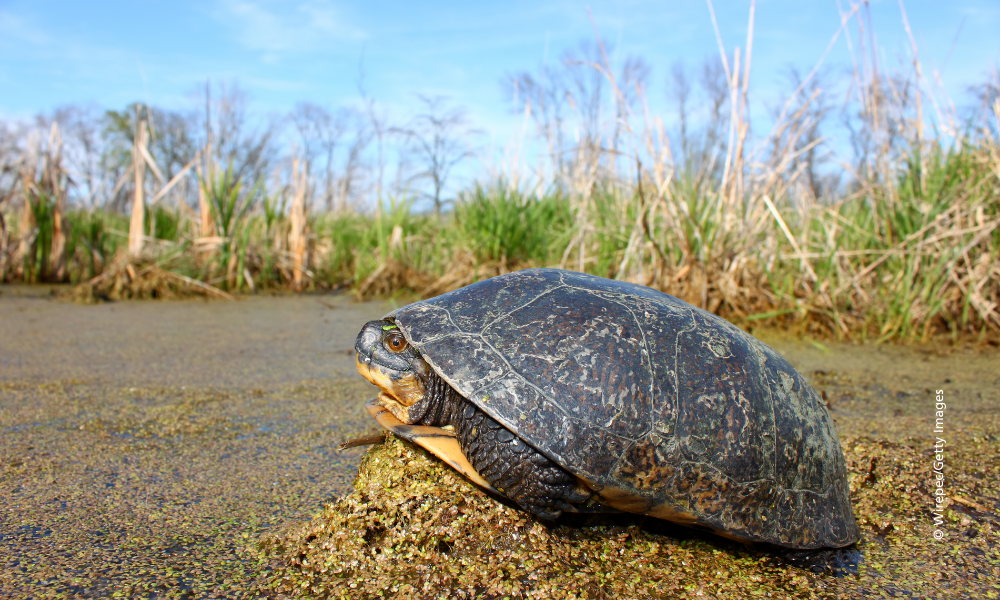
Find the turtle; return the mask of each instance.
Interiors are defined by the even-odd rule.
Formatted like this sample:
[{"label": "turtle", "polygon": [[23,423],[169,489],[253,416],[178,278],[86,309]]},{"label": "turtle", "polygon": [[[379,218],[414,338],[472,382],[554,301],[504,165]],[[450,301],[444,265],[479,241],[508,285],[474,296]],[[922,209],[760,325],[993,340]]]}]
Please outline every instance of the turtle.
[{"label": "turtle", "polygon": [[355,344],[357,370],[381,391],[366,407],[383,427],[426,448],[483,488],[501,495],[542,519],[600,508],[652,516],[741,541],[804,550],[846,548],[860,540],[850,500],[845,461],[833,419],[818,392],[776,351],[722,318],[665,293],[641,285],[558,269],[527,269],[484,280],[431,299],[404,306],[364,325]]}]

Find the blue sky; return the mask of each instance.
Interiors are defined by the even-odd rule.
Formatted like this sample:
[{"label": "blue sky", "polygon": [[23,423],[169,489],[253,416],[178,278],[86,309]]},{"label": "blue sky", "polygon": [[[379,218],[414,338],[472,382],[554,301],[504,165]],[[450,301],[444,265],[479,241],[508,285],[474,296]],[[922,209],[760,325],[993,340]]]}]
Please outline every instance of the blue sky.
[{"label": "blue sky", "polygon": [[[367,93],[399,118],[415,108],[415,94],[444,95],[467,108],[474,124],[499,142],[520,129],[520,120],[511,113],[512,98],[502,97],[500,82],[505,73],[536,69],[544,62],[554,63],[565,50],[594,37],[587,3],[564,0],[517,0],[487,5],[465,2],[379,2],[232,0],[149,2],[0,0],[0,118],[24,119],[67,103],[93,103],[103,108],[121,108],[136,100],[179,111],[197,106],[193,91],[207,79],[238,82],[249,94],[254,111],[282,114],[303,100],[331,107],[358,104],[359,66],[363,60]],[[617,48],[616,56],[641,55],[652,67],[649,94],[652,108],[666,112],[666,83],[673,61],[682,60],[693,66],[719,51],[706,2],[643,2],[594,2],[589,7],[602,38]],[[937,70],[951,97],[960,104],[969,85],[985,82],[1000,59],[1000,0],[967,0],[910,2],[905,4],[927,74]],[[751,93],[777,101],[788,90],[784,74],[791,65],[807,73],[824,51],[840,24],[838,1],[762,0],[757,2]],[[870,6],[883,59],[893,66],[908,62],[910,49],[897,0],[874,0]],[[715,8],[726,49],[745,45],[749,1],[716,0]],[[850,58],[843,34],[825,63],[832,70],[849,68]],[[849,0],[840,0],[842,10],[850,6]]]},{"label": "blue sky", "polygon": [[[483,116],[506,112],[498,81],[506,72],[534,68],[594,34],[585,2],[535,0],[498,3],[488,6],[464,2],[374,2],[215,0],[128,3],[100,1],[1,0],[0,11],[0,115],[20,118],[67,103],[86,102],[117,108],[137,99],[179,109],[191,102],[190,92],[207,78],[237,81],[249,92],[258,110],[288,111],[299,99],[338,106],[356,99],[359,65],[363,56],[370,95],[391,105],[404,104],[416,93],[448,95]],[[681,58],[694,64],[718,49],[705,2],[620,2],[595,2],[590,7],[603,39],[616,44],[620,55],[639,54],[653,66],[653,95],[662,87],[672,62]],[[906,7],[926,68],[939,68],[946,87],[957,95],[967,85],[983,81],[1000,56],[1000,1],[958,0],[947,4],[936,1],[909,2]],[[777,84],[786,65],[808,69],[820,56],[839,24],[837,2],[764,0],[757,3],[752,85],[761,90]],[[874,1],[872,14],[880,44],[890,62],[909,52],[897,1]],[[726,46],[744,45],[749,2],[717,0],[715,8]],[[849,57],[842,37],[827,62],[831,65],[847,65]]]}]

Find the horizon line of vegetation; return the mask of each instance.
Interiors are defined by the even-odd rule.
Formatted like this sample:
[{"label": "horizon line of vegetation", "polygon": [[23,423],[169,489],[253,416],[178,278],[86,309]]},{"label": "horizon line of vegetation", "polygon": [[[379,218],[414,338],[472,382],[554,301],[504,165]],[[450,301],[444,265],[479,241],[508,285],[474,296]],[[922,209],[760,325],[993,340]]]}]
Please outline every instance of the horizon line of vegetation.
[{"label": "horizon line of vegetation", "polygon": [[[704,64],[696,90],[689,71],[676,65],[671,77],[679,128],[669,136],[659,117],[648,114],[645,89],[650,67],[630,56],[615,71],[601,40],[565,55],[561,66],[508,77],[545,159],[529,178],[518,175],[523,147],[511,147],[510,168],[445,198],[452,169],[472,155],[466,116],[439,98],[421,98],[425,112],[395,127],[370,99],[353,137],[346,135],[349,123],[314,105],[301,104],[292,119],[304,143],[286,159],[278,161],[274,130],[250,129],[240,93],[231,89],[213,102],[208,85],[201,143],[196,120],[138,105],[104,117],[104,145],[98,154],[93,122],[52,118],[47,141],[34,131],[0,142],[0,281],[73,281],[81,298],[165,297],[194,292],[218,296],[276,288],[303,290],[350,286],[360,298],[403,293],[426,297],[515,269],[552,265],[652,286],[741,324],[781,324],[815,336],[881,341],[925,339],[945,332],[954,339],[1000,340],[1000,82],[992,81],[978,89],[979,105],[962,120],[923,74],[914,44],[912,65],[892,74],[876,61],[877,50],[862,43],[872,27],[864,5],[845,13],[838,35],[857,30],[851,100],[840,111],[853,148],[852,160],[840,163],[823,130],[833,110],[819,65],[804,77],[792,73],[793,92],[764,137],[750,131],[748,85],[753,26],[752,7],[745,54],[738,48]],[[416,165],[400,159],[393,185],[384,186],[388,142],[407,147]],[[413,210],[420,197],[432,200],[432,213]],[[359,209],[365,193],[377,198],[373,211]],[[339,168],[333,158],[340,145],[348,150]],[[579,137],[571,143],[566,133],[573,126]],[[929,97],[934,116],[924,113]]]}]

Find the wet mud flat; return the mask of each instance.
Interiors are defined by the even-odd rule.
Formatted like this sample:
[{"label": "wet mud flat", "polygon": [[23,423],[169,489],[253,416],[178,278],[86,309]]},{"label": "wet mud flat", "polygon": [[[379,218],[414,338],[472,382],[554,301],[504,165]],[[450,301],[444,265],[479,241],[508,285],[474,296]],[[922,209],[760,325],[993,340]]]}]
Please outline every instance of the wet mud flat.
[{"label": "wet mud flat", "polygon": [[[375,391],[355,373],[350,349],[360,325],[392,308],[338,297],[260,297],[235,303],[194,301],[117,303],[81,306],[2,286],[0,301],[0,597],[330,597],[636,598],[651,597],[863,597],[869,595],[920,598],[997,597],[1000,563],[997,534],[1000,490],[994,471],[1000,460],[1000,354],[990,349],[971,351],[932,345],[918,348],[831,345],[822,349],[804,342],[763,335],[824,393],[838,425],[850,469],[852,498],[863,533],[864,559],[856,574],[835,578],[785,564],[762,551],[650,519],[626,516],[541,522],[476,489],[432,458],[398,441],[340,452],[337,443],[376,430],[362,405]],[[933,523],[934,438],[943,437],[947,501],[940,526]],[[944,433],[933,434],[937,390],[945,397]]]},{"label": "wet mud flat", "polygon": [[349,490],[364,448],[341,452],[335,447],[346,438],[370,433],[373,427],[359,400],[369,384],[354,376],[352,346],[360,323],[385,313],[388,307],[331,296],[259,298],[233,303],[197,301],[112,303],[88,307],[55,300],[31,290],[0,287],[0,598],[155,598],[262,598],[257,581],[262,569],[252,549],[261,533],[281,523],[307,520],[324,505]]}]

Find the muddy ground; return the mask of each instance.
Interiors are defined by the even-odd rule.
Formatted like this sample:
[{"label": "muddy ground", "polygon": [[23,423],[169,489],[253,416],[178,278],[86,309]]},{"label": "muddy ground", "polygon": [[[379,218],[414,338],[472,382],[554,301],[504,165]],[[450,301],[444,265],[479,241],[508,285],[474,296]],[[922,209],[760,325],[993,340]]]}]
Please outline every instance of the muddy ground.
[{"label": "muddy ground", "polygon": [[[1000,354],[994,349],[955,348],[941,344],[903,348],[809,343],[761,333],[826,395],[844,443],[865,556],[856,575],[835,578],[779,563],[765,552],[642,519],[541,523],[483,494],[416,451],[398,443],[374,446],[355,488],[351,487],[365,448],[337,451],[338,442],[375,431],[362,405],[374,389],[355,374],[350,349],[360,325],[392,308],[384,303],[359,304],[334,296],[258,297],[236,303],[195,301],[110,303],[87,307],[56,300],[37,288],[0,287],[0,597],[273,597],[303,595],[342,597],[448,596],[511,597],[820,597],[880,595],[910,597],[998,597],[1000,492],[995,472],[1000,456]],[[930,476],[934,437],[945,438],[949,501],[942,526],[932,524]],[[940,388],[947,402],[943,434],[933,434],[934,397]]]},{"label": "muddy ground", "polygon": [[89,306],[55,300],[36,289],[0,287],[0,597],[107,597],[115,592],[134,597],[256,597],[257,563],[244,549],[275,524],[307,520],[327,502],[348,491],[364,448],[342,453],[335,447],[345,439],[374,429],[362,407],[369,385],[355,376],[351,347],[360,324],[387,311],[382,303],[358,304],[345,297],[262,297],[234,303],[202,301],[108,303]]}]

